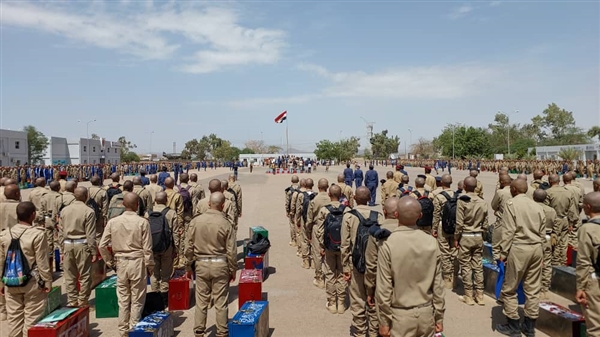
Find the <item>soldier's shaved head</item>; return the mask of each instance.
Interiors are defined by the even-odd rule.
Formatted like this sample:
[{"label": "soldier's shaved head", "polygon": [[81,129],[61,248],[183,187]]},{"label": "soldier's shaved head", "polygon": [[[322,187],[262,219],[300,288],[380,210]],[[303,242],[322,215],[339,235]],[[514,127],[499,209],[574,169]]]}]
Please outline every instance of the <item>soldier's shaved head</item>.
[{"label": "soldier's shaved head", "polygon": [[21,195],[18,185],[14,184],[9,184],[11,185],[6,185],[4,191],[4,195],[6,199],[17,201],[20,201]]},{"label": "soldier's shaved head", "polygon": [[533,176],[534,180],[539,180],[543,178],[544,174],[541,170],[538,169],[533,172]]},{"label": "soldier's shaved head", "polygon": [[558,175],[556,174],[551,174],[548,179],[548,181],[551,186],[558,185],[560,181],[560,179]]},{"label": "soldier's shaved head", "polygon": [[217,179],[213,179],[209,181],[208,188],[211,193],[220,192],[221,190],[221,181]]},{"label": "soldier's shaved head", "polygon": [[421,177],[419,177],[415,179],[415,187],[418,188],[423,188],[425,184],[425,179]]},{"label": "soldier's shaved head", "polygon": [[223,210],[225,200],[225,196],[220,192],[215,192],[210,195],[209,201],[209,205],[210,209],[221,211]]},{"label": "soldier's shaved head", "polygon": [[237,181],[236,180],[235,174],[230,174],[228,178],[229,181],[233,182]]},{"label": "soldier's shaved head", "polygon": [[515,196],[526,193],[528,189],[527,182],[523,180],[518,179],[514,179],[516,180],[513,180],[510,186],[511,195],[514,197]]},{"label": "soldier's shaved head", "polygon": [[337,185],[333,185],[329,187],[329,189],[328,193],[331,200],[332,201],[339,201],[340,198],[342,193],[341,192],[341,187]]},{"label": "soldier's shaved head", "polygon": [[49,186],[52,191],[58,192],[60,189],[60,183],[57,181],[54,181],[50,182]]},{"label": "soldier's shaved head", "polygon": [[584,210],[586,215],[590,217],[594,217],[595,216],[600,215],[600,192],[592,192],[585,195],[583,205],[584,203]]},{"label": "soldier's shaved head", "polygon": [[193,173],[191,173],[190,176],[190,181],[193,182],[197,182],[198,179],[197,174]]},{"label": "soldier's shaved head", "polygon": [[66,182],[65,186],[65,190],[69,192],[73,193],[74,191],[77,187],[77,182],[71,180],[71,181]]},{"label": "soldier's shaved head", "polygon": [[169,189],[173,189],[174,185],[175,185],[175,181],[172,177],[168,177],[167,179],[166,177],[164,184],[165,182],[165,187]]},{"label": "soldier's shaved head", "polygon": [[392,171],[388,171],[386,174],[386,178],[389,179],[393,179],[394,173]]},{"label": "soldier's shaved head", "polygon": [[100,186],[101,184],[101,180],[99,176],[95,175],[91,178],[91,181],[90,179],[92,185],[95,186]]},{"label": "soldier's shaved head", "polygon": [[536,202],[540,203],[545,201],[547,197],[547,193],[545,190],[541,189],[536,189],[533,194],[533,198]]},{"label": "soldier's shaved head", "polygon": [[571,175],[568,173],[567,173],[562,176],[564,184],[569,184],[571,183],[573,179]]},{"label": "soldier's shaved head", "polygon": [[179,175],[179,179],[180,183],[188,183],[189,181],[189,175],[187,173],[183,173]]},{"label": "soldier's shaved head", "polygon": [[478,176],[479,172],[476,170],[470,170],[470,176],[476,178]]},{"label": "soldier's shaved head", "polygon": [[367,205],[367,204],[370,200],[370,192],[368,188],[364,186],[361,186],[356,189],[354,198],[358,205]]},{"label": "soldier's shaved head", "polygon": [[320,178],[318,182],[318,187],[319,191],[327,191],[329,184],[327,179],[323,178]]},{"label": "soldier's shaved head", "polygon": [[158,178],[156,174],[151,174],[149,178],[152,183],[157,183]]},{"label": "soldier's shaved head", "polygon": [[452,183],[452,176],[448,174],[444,174],[441,179],[441,186],[448,188],[451,187]]},{"label": "soldier's shaved head", "polygon": [[74,192],[75,199],[82,202],[86,202],[88,198],[88,190],[86,187],[80,186],[75,189]]},{"label": "soldier's shaved head", "polygon": [[1,177],[0,180],[0,187],[3,187],[7,178],[3,177]]},{"label": "soldier's shaved head", "polygon": [[17,206],[16,210],[17,218],[20,222],[24,222],[29,224],[31,225],[35,219],[36,209],[35,205],[31,202],[27,201],[25,202],[20,202]]},{"label": "soldier's shaved head", "polygon": [[512,178],[507,174],[501,174],[499,177],[500,186],[503,188],[503,187],[510,186],[512,181]]},{"label": "soldier's shaved head", "polygon": [[291,178],[291,182],[294,184],[297,184],[299,181],[299,177],[297,175],[293,175]]},{"label": "soldier's shaved head", "polygon": [[113,173],[110,175],[110,179],[115,183],[119,183],[120,179],[120,175],[117,173]]},{"label": "soldier's shaved head", "polygon": [[343,174],[338,174],[337,178],[337,182],[340,183],[344,182],[345,181],[344,176]]},{"label": "soldier's shaved head", "polygon": [[593,182],[593,191],[596,192],[600,192],[600,177],[596,178],[595,178]]},{"label": "soldier's shaved head", "polygon": [[386,219],[398,219],[398,204],[400,199],[396,197],[391,197],[386,200],[383,206],[383,212]]},{"label": "soldier's shaved head", "polygon": [[309,189],[312,189],[314,185],[314,183],[312,179],[311,178],[307,178],[306,181],[305,187]]},{"label": "soldier's shaved head", "polygon": [[409,183],[409,179],[410,179],[408,175],[403,175],[401,179],[401,181],[403,184],[407,184]]},{"label": "soldier's shaved head", "polygon": [[132,178],[133,185],[140,186],[142,185],[142,182],[141,177],[136,176]]},{"label": "soldier's shaved head", "polygon": [[474,192],[476,187],[477,187],[477,181],[475,177],[470,176],[466,178],[465,177],[463,184],[464,184],[464,188],[466,192]]},{"label": "soldier's shaved head", "polygon": [[465,189],[464,188],[464,180],[459,180],[457,184],[457,188],[461,190]]},{"label": "soldier's shaved head", "polygon": [[408,226],[415,226],[417,221],[421,218],[422,214],[422,209],[420,203],[416,199],[412,198],[408,198],[404,197],[406,198],[401,198],[398,202],[398,215],[399,225]]},{"label": "soldier's shaved head", "polygon": [[527,175],[526,175],[522,173],[520,174],[518,174],[517,179],[519,179],[527,181]]},{"label": "soldier's shaved head", "polygon": [[139,207],[139,197],[137,194],[133,193],[125,193],[123,197],[123,204],[126,210],[126,211],[137,212]]},{"label": "soldier's shaved head", "polygon": [[222,180],[221,183],[221,187],[222,191],[226,191],[229,187],[228,181],[224,180]]},{"label": "soldier's shaved head", "polygon": [[299,184],[300,187],[305,187],[306,185],[306,180],[307,179],[304,178],[300,179]]},{"label": "soldier's shaved head", "polygon": [[123,186],[123,190],[128,192],[132,192],[133,190],[133,182],[129,180],[128,180],[124,182]]},{"label": "soldier's shaved head", "polygon": [[35,186],[40,187],[45,187],[46,185],[46,181],[45,179],[40,177],[35,180]]},{"label": "soldier's shaved head", "polygon": [[158,204],[166,205],[167,201],[167,196],[166,192],[162,191],[157,193],[156,194],[155,199],[154,201]]}]

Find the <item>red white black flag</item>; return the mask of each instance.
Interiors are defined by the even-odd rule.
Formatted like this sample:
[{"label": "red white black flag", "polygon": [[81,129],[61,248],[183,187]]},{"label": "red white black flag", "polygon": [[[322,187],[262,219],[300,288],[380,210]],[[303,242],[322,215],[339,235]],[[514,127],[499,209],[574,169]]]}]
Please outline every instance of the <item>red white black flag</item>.
[{"label": "red white black flag", "polygon": [[284,111],[275,118],[275,122],[278,123],[283,123],[287,118],[287,111]]}]

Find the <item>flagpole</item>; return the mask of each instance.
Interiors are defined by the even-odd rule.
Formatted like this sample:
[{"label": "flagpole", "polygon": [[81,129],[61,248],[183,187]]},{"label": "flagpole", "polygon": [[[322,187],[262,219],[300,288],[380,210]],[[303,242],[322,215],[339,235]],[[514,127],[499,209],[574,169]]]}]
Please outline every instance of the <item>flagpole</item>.
[{"label": "flagpole", "polygon": [[288,126],[288,119],[286,115],[286,118],[286,149],[286,153],[289,158],[289,143]]}]

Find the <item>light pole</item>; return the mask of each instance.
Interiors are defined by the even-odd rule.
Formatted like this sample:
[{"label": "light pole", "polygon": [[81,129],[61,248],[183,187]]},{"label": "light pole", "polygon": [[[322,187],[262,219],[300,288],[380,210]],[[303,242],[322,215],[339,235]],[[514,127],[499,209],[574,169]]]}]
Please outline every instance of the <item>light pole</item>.
[{"label": "light pole", "polygon": [[455,130],[457,125],[461,125],[461,123],[456,123],[452,125],[453,129],[452,134],[452,158],[454,161],[455,157]]},{"label": "light pole", "polygon": [[509,114],[507,114],[507,139],[508,155],[510,155],[510,116],[511,114],[515,114],[519,112],[519,110],[515,110],[513,113]]},{"label": "light pole", "polygon": [[[410,135],[410,139],[409,137],[411,146],[412,148],[412,131],[409,127],[408,131]],[[408,152],[407,155],[407,159],[410,159],[408,155]]]},{"label": "light pole", "polygon": [[339,133],[340,134],[339,139],[341,142],[342,138],[342,134],[343,130],[340,130]]}]

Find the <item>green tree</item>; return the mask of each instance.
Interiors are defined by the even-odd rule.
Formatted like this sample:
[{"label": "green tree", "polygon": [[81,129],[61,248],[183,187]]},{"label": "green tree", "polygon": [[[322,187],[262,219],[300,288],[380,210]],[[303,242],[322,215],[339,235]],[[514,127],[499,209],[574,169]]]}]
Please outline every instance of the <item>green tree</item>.
[{"label": "green tree", "polygon": [[241,151],[239,148],[231,146],[230,141],[222,140],[219,146],[215,149],[211,153],[215,159],[223,160],[224,161],[228,161],[237,160]]},{"label": "green tree", "polygon": [[600,126],[593,126],[588,130],[587,135],[591,138],[595,138],[597,137],[600,142]]},{"label": "green tree", "polygon": [[536,144],[543,145],[572,145],[586,143],[590,141],[587,134],[580,128],[576,126],[575,119],[572,112],[561,108],[556,103],[551,103],[541,114],[532,118],[531,123],[524,126],[523,129],[526,135],[533,137]]},{"label": "green tree", "polygon": [[333,159],[337,159],[337,145],[329,140],[322,140],[317,143],[316,144],[316,148],[314,152],[318,159],[323,159],[329,160]]},{"label": "green tree", "polygon": [[320,159],[334,159],[340,162],[351,160],[357,153],[360,145],[360,139],[356,137],[352,137],[340,140],[336,142],[332,142],[329,140],[322,140],[316,144],[315,156]]},{"label": "green tree", "polygon": [[269,145],[267,148],[267,153],[271,154],[275,154],[280,152],[283,149],[279,146],[273,145]]},{"label": "green tree", "polygon": [[90,138],[94,140],[99,140],[100,138],[100,136],[94,133],[93,132]]},{"label": "green tree", "polygon": [[398,153],[398,148],[400,144],[399,137],[397,136],[392,136],[388,137],[388,130],[384,130],[380,133],[374,134],[370,140],[371,148],[373,155],[374,159],[388,159],[392,153]]},{"label": "green tree", "polygon": [[43,158],[44,153],[48,147],[49,141],[47,137],[40,131],[35,127],[31,125],[23,127],[23,131],[27,133],[28,149],[28,164],[34,164],[40,162]]},{"label": "green tree", "polygon": [[523,135],[518,124],[510,124],[508,115],[502,112],[496,112],[494,119],[494,123],[489,124],[488,127],[491,131],[490,138],[490,144],[493,153],[502,153],[504,154],[508,152],[508,141],[510,136],[511,154],[516,151],[514,144],[516,144],[519,140],[523,138]]},{"label": "green tree", "polygon": [[370,149],[366,148],[368,149],[365,149],[363,153],[363,157],[368,160],[372,160],[373,159],[373,155]]},{"label": "green tree", "polygon": [[240,152],[240,154],[255,154],[255,153],[252,149],[245,147],[247,148],[242,149]]},{"label": "green tree", "polygon": [[189,160],[191,159],[196,160],[205,160],[207,153],[210,149],[210,146],[207,140],[201,139],[202,140],[193,139],[185,143],[184,149],[182,152],[182,158]]},{"label": "green tree", "polygon": [[[120,145],[120,159],[122,162],[126,162],[139,161],[139,156],[133,152],[131,150],[138,147],[137,146],[137,145],[127,140],[125,136],[118,137],[118,141]],[[137,160],[134,159],[137,157]],[[133,155],[129,154],[133,153]]]},{"label": "green tree", "polygon": [[[489,141],[490,135],[487,129],[461,126],[454,129],[454,157],[466,157],[485,158],[490,157],[492,153],[492,149]],[[441,152],[443,156],[452,157],[453,153],[453,130],[454,126],[448,124],[444,129],[441,135],[435,138],[433,142],[436,151]]]},{"label": "green tree", "polygon": [[131,162],[138,162],[140,161],[140,157],[134,152],[130,151],[125,154],[125,155],[121,157],[121,161],[124,162],[128,163]]},{"label": "green tree", "polygon": [[415,144],[411,145],[411,154],[413,154],[419,157],[420,158],[428,159],[433,157],[435,153],[435,148],[432,141],[421,137],[422,138],[419,138]]},{"label": "green tree", "polygon": [[566,147],[568,148],[563,148],[558,152],[558,156],[562,159],[567,161],[571,161],[578,160],[581,156],[582,152],[581,151],[571,147]]}]

